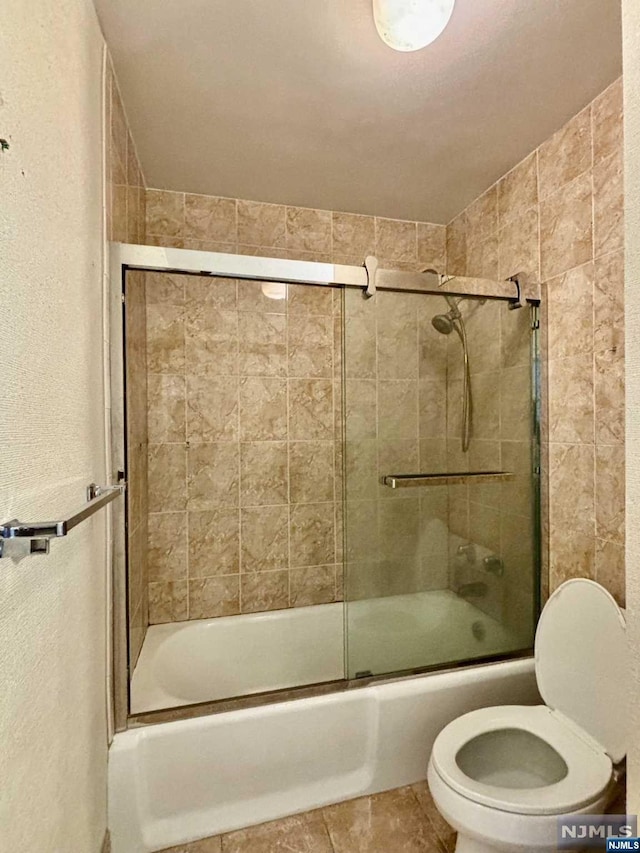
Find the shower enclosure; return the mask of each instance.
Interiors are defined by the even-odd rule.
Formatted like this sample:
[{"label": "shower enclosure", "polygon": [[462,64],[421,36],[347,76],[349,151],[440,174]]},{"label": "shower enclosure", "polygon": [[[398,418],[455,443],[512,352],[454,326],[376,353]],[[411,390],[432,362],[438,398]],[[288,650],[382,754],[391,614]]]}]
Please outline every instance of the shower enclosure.
[{"label": "shower enclosure", "polygon": [[112,343],[114,466],[128,481],[127,521],[116,523],[116,538],[124,537],[116,583],[116,663],[131,679],[122,678],[119,719],[165,708],[303,689],[329,690],[381,677],[519,655],[531,649],[539,604],[538,292],[522,293],[520,284],[378,270],[372,258],[363,268],[135,246],[113,246],[114,315],[123,317],[122,338]]}]

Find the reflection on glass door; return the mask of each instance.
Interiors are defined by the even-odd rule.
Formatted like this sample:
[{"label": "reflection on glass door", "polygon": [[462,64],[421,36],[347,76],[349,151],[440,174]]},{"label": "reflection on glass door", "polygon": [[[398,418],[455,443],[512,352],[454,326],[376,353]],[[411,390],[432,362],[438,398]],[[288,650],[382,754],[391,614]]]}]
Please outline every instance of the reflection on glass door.
[{"label": "reflection on glass door", "polygon": [[416,293],[380,292],[366,301],[358,291],[346,290],[344,296],[344,378],[346,623],[348,674],[350,678],[438,666],[514,653],[531,647],[538,606],[538,526],[537,338],[534,307],[511,310],[506,301]]}]

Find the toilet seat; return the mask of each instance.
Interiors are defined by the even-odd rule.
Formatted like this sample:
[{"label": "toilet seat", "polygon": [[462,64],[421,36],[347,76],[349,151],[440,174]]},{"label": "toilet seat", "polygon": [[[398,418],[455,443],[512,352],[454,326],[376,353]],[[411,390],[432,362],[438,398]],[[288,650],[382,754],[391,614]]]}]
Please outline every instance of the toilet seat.
[{"label": "toilet seat", "polygon": [[[501,811],[533,815],[550,815],[572,812],[595,801],[611,781],[612,761],[597,742],[560,714],[545,706],[499,706],[473,711],[458,718],[444,728],[435,742],[431,758],[434,770],[448,786],[467,799]],[[471,779],[458,765],[456,758],[463,747],[485,733],[515,729],[529,732],[553,749],[566,764],[567,772],[559,781],[534,787],[502,787]]]}]

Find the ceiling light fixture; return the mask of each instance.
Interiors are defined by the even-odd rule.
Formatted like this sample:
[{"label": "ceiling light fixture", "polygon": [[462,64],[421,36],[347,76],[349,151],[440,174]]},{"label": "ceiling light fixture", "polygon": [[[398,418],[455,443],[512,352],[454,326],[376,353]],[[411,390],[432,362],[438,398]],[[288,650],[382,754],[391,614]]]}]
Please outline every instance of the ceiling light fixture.
[{"label": "ceiling light fixture", "polygon": [[405,52],[418,50],[433,42],[443,31],[451,18],[455,0],[373,0],[373,10],[376,27],[381,38],[387,45],[396,50]]}]

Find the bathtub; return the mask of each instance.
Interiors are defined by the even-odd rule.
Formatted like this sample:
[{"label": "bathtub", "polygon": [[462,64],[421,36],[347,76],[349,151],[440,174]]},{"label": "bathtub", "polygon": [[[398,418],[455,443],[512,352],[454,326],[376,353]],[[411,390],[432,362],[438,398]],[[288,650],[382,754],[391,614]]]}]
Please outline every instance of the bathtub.
[{"label": "bathtub", "polygon": [[340,679],[344,678],[344,623],[342,605],[334,604],[152,626],[148,628],[131,683],[131,713],[136,713]]},{"label": "bathtub", "polygon": [[433,741],[445,724],[464,712],[495,704],[538,704],[532,659],[521,659],[401,679],[336,693],[137,728],[116,735],[109,756],[109,821],[113,853],[146,853],[349,799],[405,785],[424,779]]},{"label": "bathtub", "polygon": [[[286,610],[149,626],[131,683],[131,711],[135,714],[171,707],[336,680],[345,679],[345,612],[342,604],[327,604]],[[392,672],[499,654],[522,646],[503,625],[447,589],[349,602],[347,609],[350,677],[369,671]]]}]

